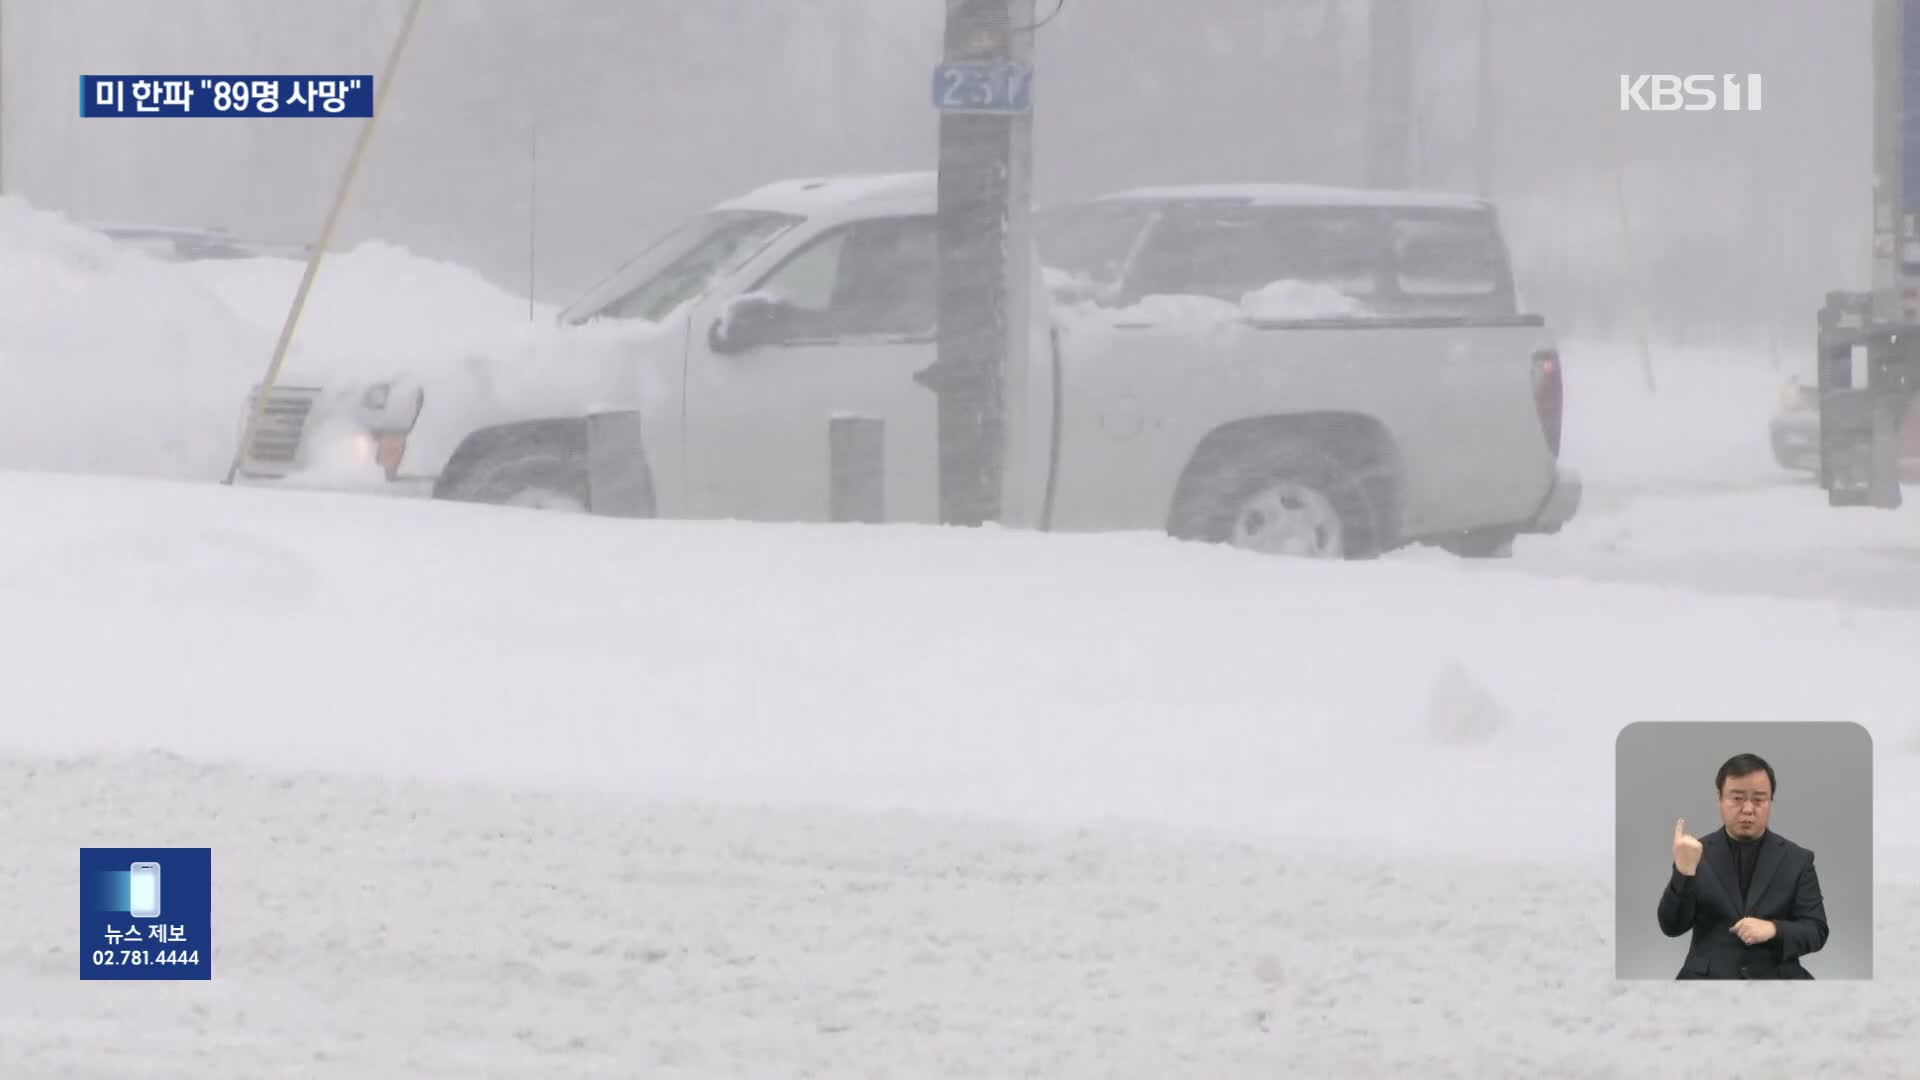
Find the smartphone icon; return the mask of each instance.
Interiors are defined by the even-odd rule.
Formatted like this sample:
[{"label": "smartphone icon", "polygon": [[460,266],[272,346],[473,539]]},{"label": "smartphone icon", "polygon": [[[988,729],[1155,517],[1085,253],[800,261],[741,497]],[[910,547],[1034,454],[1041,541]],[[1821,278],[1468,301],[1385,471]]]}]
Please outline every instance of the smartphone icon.
[{"label": "smartphone icon", "polygon": [[156,862],[135,862],[130,865],[129,878],[129,913],[135,918],[153,918],[159,916],[161,909],[161,865]]}]

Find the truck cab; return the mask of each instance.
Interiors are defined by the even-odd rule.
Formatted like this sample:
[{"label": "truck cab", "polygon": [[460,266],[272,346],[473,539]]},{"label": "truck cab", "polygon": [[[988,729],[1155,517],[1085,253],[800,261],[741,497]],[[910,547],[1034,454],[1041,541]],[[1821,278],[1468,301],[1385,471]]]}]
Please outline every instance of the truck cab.
[{"label": "truck cab", "polygon": [[[590,447],[596,433],[625,442],[626,470],[645,478],[603,479],[633,493],[626,510],[654,516],[767,521],[819,521],[829,517],[828,438],[835,418],[872,419],[884,433],[885,504],[890,522],[937,522],[935,397],[914,379],[935,361],[938,256],[934,178],[931,173],[789,180],[770,184],[689,218],[560,312],[557,325],[521,341],[436,364],[420,364],[368,385],[298,385],[276,390],[270,407],[284,418],[313,400],[297,424],[265,425],[253,440],[242,474],[255,482],[313,477],[315,463],[340,460],[306,444],[307,433],[325,428],[358,469],[318,471],[319,485],[554,508],[599,509]],[[1024,521],[1035,514],[1028,466],[1006,480],[1010,514]],[[1043,359],[1050,344],[1046,303],[1035,294],[1030,351]],[[1016,372],[1009,385],[1012,417],[1046,405]],[[384,438],[390,447],[385,477],[373,467]],[[370,417],[359,404],[371,395],[385,413]],[[403,388],[398,415],[386,399]]]}]

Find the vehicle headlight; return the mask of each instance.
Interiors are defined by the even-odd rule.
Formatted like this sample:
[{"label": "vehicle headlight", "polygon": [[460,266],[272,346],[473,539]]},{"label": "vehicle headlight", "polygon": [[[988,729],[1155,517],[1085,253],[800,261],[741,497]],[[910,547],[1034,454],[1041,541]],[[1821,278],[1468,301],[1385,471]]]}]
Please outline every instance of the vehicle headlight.
[{"label": "vehicle headlight", "polygon": [[418,386],[399,380],[389,380],[371,385],[363,391],[358,404],[358,419],[365,429],[377,435],[409,432],[417,420],[424,403],[424,393]]}]

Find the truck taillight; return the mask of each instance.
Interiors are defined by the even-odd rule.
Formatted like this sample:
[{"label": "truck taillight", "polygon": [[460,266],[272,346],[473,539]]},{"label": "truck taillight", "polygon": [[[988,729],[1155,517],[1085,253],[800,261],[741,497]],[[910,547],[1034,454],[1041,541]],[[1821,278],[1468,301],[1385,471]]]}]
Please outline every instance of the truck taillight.
[{"label": "truck taillight", "polygon": [[1558,457],[1561,449],[1564,396],[1561,360],[1556,349],[1543,349],[1535,352],[1532,358],[1532,379],[1536,408],[1545,438],[1554,456]]}]

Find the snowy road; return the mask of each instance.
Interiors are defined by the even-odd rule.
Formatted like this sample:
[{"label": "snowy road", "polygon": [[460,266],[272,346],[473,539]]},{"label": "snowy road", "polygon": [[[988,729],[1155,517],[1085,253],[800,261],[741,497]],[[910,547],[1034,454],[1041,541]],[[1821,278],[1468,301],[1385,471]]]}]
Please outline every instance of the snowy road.
[{"label": "snowy road", "polygon": [[[1484,829],[1577,858],[1609,851],[1613,735],[1634,719],[1855,720],[1886,754],[1920,750],[1920,710],[1907,708],[1920,616],[1777,599],[1555,579],[1452,560],[1329,565],[1270,559],[1145,536],[1043,537],[1013,533],[621,521],[297,492],[0,474],[0,501],[32,516],[35,529],[0,536],[0,636],[31,644],[37,659],[13,680],[13,706],[44,721],[14,734],[14,747],[44,754],[153,747],[243,761],[486,781],[583,785],[692,800],[750,798],[1052,821],[1124,818],[1399,848],[1409,817],[1361,786],[1328,777],[1376,774],[1424,801],[1420,821],[1479,853]],[[1466,792],[1430,766],[1436,754],[1457,765],[1512,774]],[[1920,795],[1885,786],[1883,812],[1920,811]],[[1599,801],[1573,821],[1553,809],[1572,793]]]},{"label": "snowy road", "polygon": [[1595,508],[1554,538],[1523,538],[1501,570],[1564,578],[1652,585],[1700,593],[1780,597],[1848,608],[1920,611],[1920,504],[1911,503],[1896,511],[1830,508],[1818,487],[1789,481],[1748,491],[1640,497],[1624,508]]},{"label": "snowy road", "polygon": [[[640,801],[210,767],[159,754],[0,761],[14,841],[0,876],[0,958],[12,975],[0,984],[0,1071],[9,1077],[518,1076],[986,1076],[1639,1077],[1682,1074],[1724,1059],[1727,1043],[1792,1032],[1741,1076],[1910,1077],[1920,1018],[1920,887],[1902,883],[1880,892],[1880,981],[1746,997],[1738,1020],[1687,987],[1612,983],[1610,874],[1475,860],[1387,862],[1355,855],[1322,857],[1173,830],[1020,828],[953,819]],[[72,873],[76,846],[136,834],[155,844],[211,844],[215,851],[216,979],[206,984],[103,986],[74,979]]]}]

